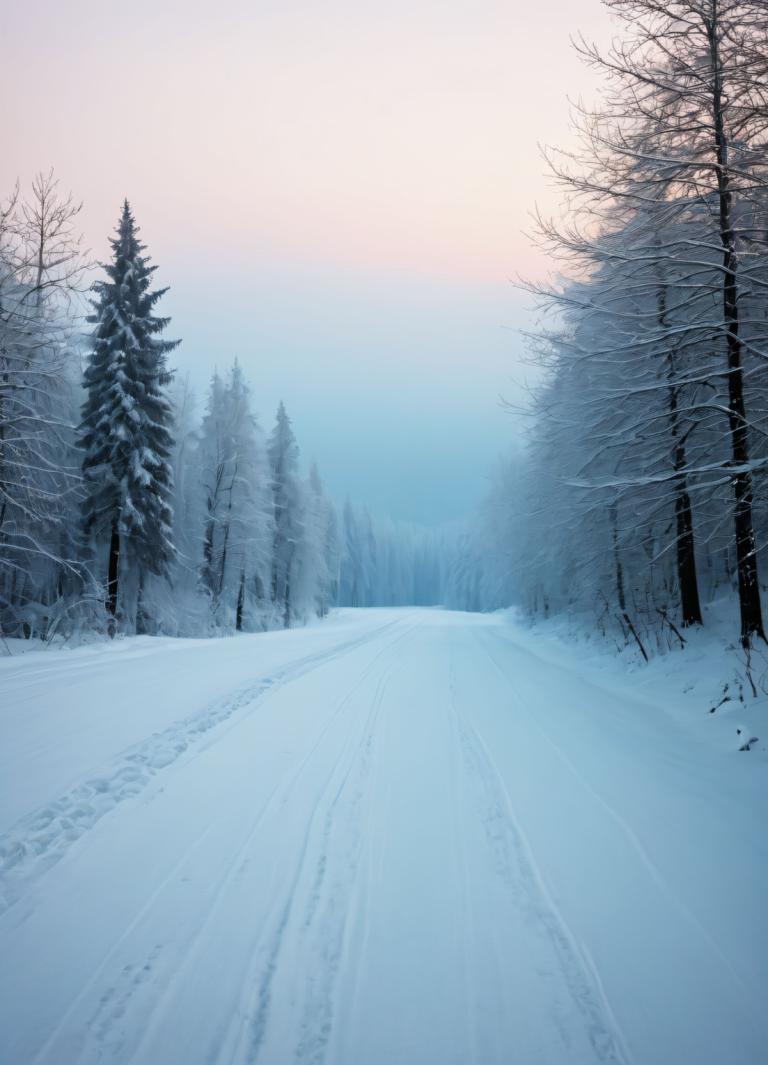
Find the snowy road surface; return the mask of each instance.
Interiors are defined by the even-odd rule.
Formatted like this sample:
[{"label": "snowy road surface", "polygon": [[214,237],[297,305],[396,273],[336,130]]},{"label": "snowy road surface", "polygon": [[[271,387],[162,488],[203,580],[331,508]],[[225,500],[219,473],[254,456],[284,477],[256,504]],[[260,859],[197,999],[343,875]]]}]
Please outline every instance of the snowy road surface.
[{"label": "snowy road surface", "polygon": [[0,662],[0,1061],[5,1065],[260,1063],[264,1065],[574,1065],[605,1062],[644,1065],[757,1065],[768,1060],[765,888],[766,851],[764,766],[696,744],[658,707],[639,695],[615,693],[564,661],[539,656],[530,636],[498,618],[414,609],[346,611],[311,629],[217,641],[129,640],[98,648],[30,654]]}]

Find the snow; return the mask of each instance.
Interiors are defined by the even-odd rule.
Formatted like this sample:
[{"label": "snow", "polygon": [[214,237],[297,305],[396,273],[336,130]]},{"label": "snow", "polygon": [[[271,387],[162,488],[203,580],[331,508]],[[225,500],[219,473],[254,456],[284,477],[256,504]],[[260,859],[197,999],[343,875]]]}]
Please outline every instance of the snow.
[{"label": "snow", "polygon": [[768,937],[764,911],[768,849],[764,827],[767,761],[763,738],[746,753],[727,737],[742,718],[759,738],[762,703],[707,712],[733,665],[714,639],[633,672],[593,646],[566,644],[560,631],[524,628],[514,617],[419,609],[343,610],[313,628],[217,640],[127,639],[0,660],[0,957],[0,1062],[15,1065],[228,1063],[362,1065],[555,1065],[608,1062],[642,1065],[757,1065],[767,1046]]}]

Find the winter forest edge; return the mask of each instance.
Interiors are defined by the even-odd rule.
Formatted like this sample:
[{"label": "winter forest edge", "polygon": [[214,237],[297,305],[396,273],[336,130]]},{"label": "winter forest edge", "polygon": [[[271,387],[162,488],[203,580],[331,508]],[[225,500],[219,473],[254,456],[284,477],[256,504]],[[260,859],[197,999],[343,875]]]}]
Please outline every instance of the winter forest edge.
[{"label": "winter forest edge", "polygon": [[273,432],[265,439],[252,410],[250,388],[236,359],[224,373],[213,372],[202,419],[197,419],[188,380],[167,367],[167,356],[180,342],[161,339],[170,322],[152,312],[166,290],[150,288],[154,271],[128,202],[124,203],[102,279],[91,284],[91,314],[81,315],[87,268],[74,227],[81,205],[59,196],[56,179],[50,173],[37,176],[28,203],[15,193],[2,211],[2,324],[4,339],[2,538],[8,565],[2,576],[2,630],[5,636],[47,639],[79,632],[200,634],[286,627],[326,613],[331,606],[434,602],[437,543],[425,534],[382,523],[375,528],[370,515],[346,502],[340,515],[326,495],[316,466],[302,477],[297,444],[285,406],[280,403]]},{"label": "winter forest edge", "polygon": [[734,602],[740,617],[727,637],[748,651],[763,640],[761,552],[768,538],[766,375],[768,325],[768,22],[763,2],[609,0],[620,30],[605,54],[579,38],[575,46],[586,64],[605,75],[599,102],[573,109],[581,140],[578,153],[548,152],[547,163],[567,206],[560,221],[537,218],[537,239],[551,257],[556,281],[526,286],[541,315],[527,342],[535,371],[525,448],[500,463],[483,507],[459,528],[425,530],[377,520],[348,501],[339,509],[326,493],[317,468],[304,473],[285,400],[267,437],[255,417],[251,387],[237,361],[214,372],[201,410],[191,393],[170,321],[160,316],[163,291],[128,202],[124,203],[105,265],[93,268],[78,237],[79,202],[62,194],[53,172],[40,174],[27,196],[13,192],[0,211],[0,630],[5,638],[77,639],[92,633],[198,635],[290,627],[340,606],[439,604],[472,611],[514,606],[531,618],[568,616],[643,659],[684,645],[715,602]]}]

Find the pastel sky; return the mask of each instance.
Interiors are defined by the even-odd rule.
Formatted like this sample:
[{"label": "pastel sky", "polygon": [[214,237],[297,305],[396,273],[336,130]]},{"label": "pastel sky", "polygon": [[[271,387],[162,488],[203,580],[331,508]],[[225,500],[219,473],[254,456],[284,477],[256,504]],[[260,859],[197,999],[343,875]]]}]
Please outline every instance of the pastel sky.
[{"label": "pastel sky", "polygon": [[218,0],[133,0],[129,5],[93,0],[31,0],[3,5],[4,56],[0,71],[0,191],[53,165],[64,187],[85,201],[82,219],[88,245],[102,259],[123,196],[130,198],[162,283],[172,285],[162,308],[173,317],[172,334],[184,338],[174,364],[192,377],[202,406],[209,371],[238,356],[248,371],[262,425],[269,430],[277,402],[284,398],[306,459],[315,459],[336,498],[349,494],[381,515],[433,524],[463,515],[482,492],[489,467],[519,434],[519,422],[499,405],[499,394],[518,402],[526,375],[517,328],[527,322],[525,301],[510,284],[516,275],[539,276],[547,267],[525,234],[535,204],[554,212],[557,197],[544,176],[538,143],[569,144],[568,96],[590,95],[595,85],[570,48],[569,35],[579,31],[605,41],[611,28],[598,0],[410,0]]}]

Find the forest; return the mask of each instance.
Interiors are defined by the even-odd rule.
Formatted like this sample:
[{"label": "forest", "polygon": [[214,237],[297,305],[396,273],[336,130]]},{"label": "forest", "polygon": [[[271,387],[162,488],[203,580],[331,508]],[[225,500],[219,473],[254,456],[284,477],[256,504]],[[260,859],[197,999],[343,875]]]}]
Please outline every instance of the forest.
[{"label": "forest", "polygon": [[214,371],[200,411],[168,320],[155,312],[163,294],[128,201],[122,206],[107,262],[97,267],[84,256],[77,226],[82,204],[61,192],[53,171],[40,173],[27,194],[13,189],[0,213],[0,623],[3,635],[45,638],[85,632],[195,634],[288,627],[339,605],[441,604],[475,611],[515,606],[531,618],[568,614],[647,658],[657,650],[686,644],[686,630],[703,624],[709,605],[733,597],[739,606],[738,638],[745,648],[765,639],[760,559],[768,536],[766,366],[768,331],[768,22],[761,2],[610,0],[620,31],[606,52],[577,37],[574,46],[603,86],[597,102],[572,105],[579,149],[546,151],[547,172],[560,188],[564,209],[558,219],[536,216],[536,240],[551,261],[551,282],[522,283],[536,311],[526,342],[536,381],[525,409],[526,443],[499,464],[484,505],[457,528],[421,529],[371,517],[365,508],[329,499],[317,469],[303,470],[290,418],[282,403],[266,437],[255,416],[250,385],[237,361]]},{"label": "forest", "polygon": [[576,152],[547,152],[548,171],[561,189],[566,211],[561,219],[536,218],[537,239],[551,258],[555,280],[526,286],[541,313],[528,338],[531,357],[544,374],[531,399],[526,447],[499,466],[477,530],[469,534],[484,606],[518,603],[531,617],[570,614],[631,645],[645,659],[657,649],[684,645],[686,630],[703,624],[709,604],[734,598],[740,619],[734,637],[746,648],[764,640],[761,559],[768,534],[767,430],[768,276],[768,21],[765,4],[757,2],[610,0],[621,32],[605,52],[579,37],[574,44],[584,62],[602,76],[603,93],[596,105],[573,105],[580,146]]},{"label": "forest", "polygon": [[152,287],[154,270],[128,202],[122,207],[103,278],[92,282],[76,224],[82,205],[60,194],[54,172],[39,174],[26,198],[15,189],[0,214],[0,329],[2,333],[2,372],[0,388],[0,623],[4,636],[49,640],[88,632],[193,635],[286,627],[326,614],[330,607],[437,603],[439,538],[421,530],[378,521],[347,500],[340,512],[326,494],[317,468],[302,472],[297,441],[285,406],[281,402],[272,431],[266,437],[254,414],[250,387],[236,358],[225,371],[213,371],[202,417],[198,417],[188,378],[169,367],[169,356],[180,342],[163,338],[170,321],[154,312],[166,289]]},{"label": "forest", "polygon": [[768,549],[768,0],[487,0],[256,2],[44,0],[4,10],[7,157],[0,157],[0,1065],[756,1065],[767,1061]]}]

